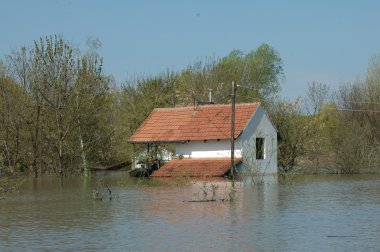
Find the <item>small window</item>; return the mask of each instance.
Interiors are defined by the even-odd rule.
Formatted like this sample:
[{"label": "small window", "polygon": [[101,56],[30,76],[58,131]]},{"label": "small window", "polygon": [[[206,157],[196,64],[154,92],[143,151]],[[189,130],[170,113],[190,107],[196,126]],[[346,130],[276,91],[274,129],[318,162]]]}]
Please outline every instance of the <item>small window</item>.
[{"label": "small window", "polygon": [[265,159],[265,139],[263,138],[256,138],[256,159],[261,160],[261,159]]}]

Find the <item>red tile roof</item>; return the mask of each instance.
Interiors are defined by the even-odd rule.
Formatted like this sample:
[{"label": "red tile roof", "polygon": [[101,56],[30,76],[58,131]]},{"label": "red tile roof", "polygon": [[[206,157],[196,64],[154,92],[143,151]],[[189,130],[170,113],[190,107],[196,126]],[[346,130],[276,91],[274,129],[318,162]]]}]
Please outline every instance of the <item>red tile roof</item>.
[{"label": "red tile roof", "polygon": [[[166,164],[156,171],[150,176],[155,177],[219,177],[223,176],[230,171],[230,162],[231,162],[229,158],[196,158],[198,159],[190,158],[185,158],[180,160],[173,160]],[[240,159],[236,159],[235,164],[240,163]]]},{"label": "red tile roof", "polygon": [[[204,140],[221,140],[230,139],[231,121],[231,105],[205,105],[194,108],[193,106],[189,107],[165,108],[154,109],[144,122],[134,133],[128,141],[134,143],[165,142],[174,142]],[[248,103],[244,104],[236,104],[235,121],[235,139],[239,136],[250,119],[260,105],[260,103]]]}]

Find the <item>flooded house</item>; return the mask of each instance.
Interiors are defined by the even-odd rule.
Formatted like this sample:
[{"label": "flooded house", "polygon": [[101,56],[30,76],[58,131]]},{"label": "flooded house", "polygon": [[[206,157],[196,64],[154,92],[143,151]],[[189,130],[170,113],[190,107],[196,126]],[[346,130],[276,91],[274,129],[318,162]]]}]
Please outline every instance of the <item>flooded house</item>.
[{"label": "flooded house", "polygon": [[[154,109],[148,117],[129,139],[129,143],[140,144],[146,144],[152,148],[151,146],[163,144],[174,144],[175,153],[172,158],[158,168],[151,176],[158,177],[183,176],[202,177],[226,176],[230,171],[231,165],[231,105],[209,104],[207,105],[197,106]],[[277,174],[277,131],[268,116],[263,106],[259,103],[244,103],[236,104],[234,137],[235,141],[235,147],[234,151],[236,170],[241,172],[260,175]]]}]

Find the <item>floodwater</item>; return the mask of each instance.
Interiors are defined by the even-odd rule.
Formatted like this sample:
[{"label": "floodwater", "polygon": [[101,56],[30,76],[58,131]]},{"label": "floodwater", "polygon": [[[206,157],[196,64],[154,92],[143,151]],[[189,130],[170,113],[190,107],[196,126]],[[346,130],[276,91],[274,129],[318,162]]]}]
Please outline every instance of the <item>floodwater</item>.
[{"label": "floodwater", "polygon": [[[332,175],[299,177],[291,184],[284,185],[271,181],[253,187],[248,180],[243,183],[236,183],[233,191],[230,181],[222,180],[202,181],[197,179],[184,186],[183,181],[157,180],[143,182],[127,177],[126,172],[95,173],[90,182],[78,177],[61,181],[54,177],[47,177],[27,180],[17,194],[0,202],[0,251],[253,251],[380,251],[380,175],[358,175],[344,176]],[[93,200],[93,192],[97,187],[103,200]],[[106,185],[110,188],[112,200],[108,191]]]}]

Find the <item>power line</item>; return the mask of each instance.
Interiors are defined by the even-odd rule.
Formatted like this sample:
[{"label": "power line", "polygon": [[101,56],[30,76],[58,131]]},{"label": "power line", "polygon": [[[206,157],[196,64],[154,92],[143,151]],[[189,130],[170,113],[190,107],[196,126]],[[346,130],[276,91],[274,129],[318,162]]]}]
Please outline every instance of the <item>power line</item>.
[{"label": "power line", "polygon": [[[345,111],[360,112],[369,112],[376,113],[380,113],[380,111],[378,110],[367,110],[353,109],[349,109],[337,108],[335,109],[341,111]],[[335,108],[328,108],[333,110]]]},{"label": "power line", "polygon": [[329,107],[326,108],[324,109],[333,110],[345,111],[360,112],[365,112],[380,113],[380,110],[366,110],[356,109],[352,109],[336,108],[327,108]]},{"label": "power line", "polygon": [[[360,112],[365,112],[380,113],[380,111],[376,110],[371,110],[353,109],[335,108],[328,108],[326,109],[333,110],[345,111]],[[263,102],[268,103],[276,104],[278,102],[274,101],[267,100],[255,98],[255,100]],[[251,98],[253,97],[242,95],[236,95],[236,96],[244,98]],[[380,103],[370,103],[373,104],[380,104]],[[363,103],[365,103],[364,101]]]},{"label": "power line", "polygon": [[343,100],[343,102],[350,103],[365,104],[371,104],[380,105],[380,103],[373,102],[361,101],[353,101]]}]

